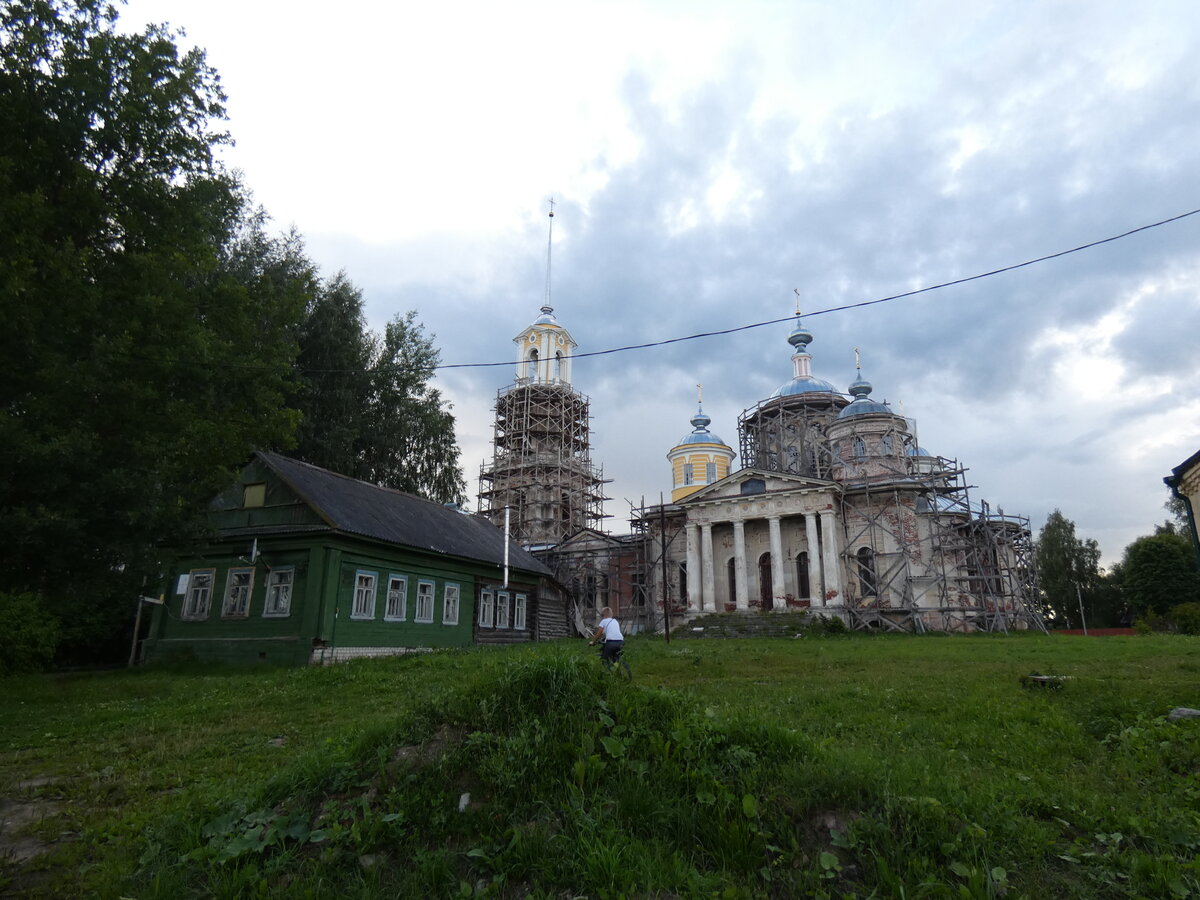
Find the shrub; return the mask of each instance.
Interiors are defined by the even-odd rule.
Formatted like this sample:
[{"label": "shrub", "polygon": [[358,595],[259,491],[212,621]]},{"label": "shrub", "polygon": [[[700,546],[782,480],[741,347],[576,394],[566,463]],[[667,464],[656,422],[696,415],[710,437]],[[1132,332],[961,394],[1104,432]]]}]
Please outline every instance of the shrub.
[{"label": "shrub", "polygon": [[0,593],[0,635],[3,635],[5,653],[0,654],[0,677],[23,672],[33,672],[42,670],[55,654],[60,639],[60,629],[58,619],[46,610],[46,606],[37,595],[30,593]]},{"label": "shrub", "polygon": [[1200,602],[1189,602],[1174,606],[1169,613],[1169,617],[1180,633],[1188,635],[1200,635]]}]

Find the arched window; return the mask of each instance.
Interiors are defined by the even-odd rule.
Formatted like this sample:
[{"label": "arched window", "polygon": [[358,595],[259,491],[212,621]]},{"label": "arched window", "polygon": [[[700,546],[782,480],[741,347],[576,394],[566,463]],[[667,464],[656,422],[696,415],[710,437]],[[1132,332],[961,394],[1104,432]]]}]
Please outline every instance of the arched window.
[{"label": "arched window", "polygon": [[536,380],[537,376],[538,354],[537,349],[531,349],[528,358],[527,377],[532,380]]},{"label": "arched window", "polygon": [[880,444],[882,455],[889,456],[893,455],[893,442],[891,434],[886,434],[881,437]]},{"label": "arched window", "polygon": [[554,380],[561,380],[563,376],[562,372],[563,368],[563,355],[561,351],[557,351],[555,355]]},{"label": "arched window", "polygon": [[856,555],[861,594],[864,597],[877,595],[875,563],[873,551],[869,548],[863,547],[858,550]]},{"label": "arched window", "polygon": [[808,553],[802,551],[796,556],[798,596],[802,599],[807,599],[811,597],[809,566],[809,558]]},{"label": "arched window", "polygon": [[853,438],[852,448],[853,446],[853,456],[858,459],[864,458],[866,455],[866,448],[865,441],[860,437],[857,436]]}]

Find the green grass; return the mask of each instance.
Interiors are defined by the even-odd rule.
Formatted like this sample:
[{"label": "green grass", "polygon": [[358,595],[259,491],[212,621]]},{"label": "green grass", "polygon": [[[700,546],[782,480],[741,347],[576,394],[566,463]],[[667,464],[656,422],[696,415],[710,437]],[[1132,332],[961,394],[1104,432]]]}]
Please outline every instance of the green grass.
[{"label": "green grass", "polygon": [[[894,636],[747,640],[631,640],[632,686],[606,675],[579,642],[450,652],[313,669],[159,670],[7,679],[0,689],[0,807],[45,815],[0,840],[42,852],[23,863],[0,864],[0,893],[37,897],[329,896],[658,897],[1200,897],[1200,720],[1166,721],[1173,706],[1200,706],[1200,639],[1170,636],[1091,639],[1021,635],[941,638]],[[1061,690],[1026,687],[1020,677],[1035,672],[1069,675]]]}]

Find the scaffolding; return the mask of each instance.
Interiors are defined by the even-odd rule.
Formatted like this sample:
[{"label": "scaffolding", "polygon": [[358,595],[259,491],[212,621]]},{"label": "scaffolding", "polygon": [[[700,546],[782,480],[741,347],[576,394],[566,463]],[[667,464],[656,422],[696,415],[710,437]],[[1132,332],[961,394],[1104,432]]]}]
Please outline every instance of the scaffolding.
[{"label": "scaffolding", "polygon": [[773,397],[743,411],[738,420],[742,466],[818,478],[828,478],[833,463],[826,431],[848,401],[839,395],[816,393]]},{"label": "scaffolding", "polygon": [[856,629],[925,630],[1006,632],[1012,629],[1047,630],[1037,608],[1037,577],[1030,524],[1026,517],[993,513],[987,502],[973,502],[964,467],[955,459],[925,455],[913,440],[908,422],[894,416],[878,417],[860,429],[855,420],[841,429],[831,451],[835,475],[842,487],[840,508],[845,540],[842,551],[843,571],[850,575],[845,609],[849,624]]},{"label": "scaffolding", "polygon": [[563,382],[521,383],[499,390],[494,410],[493,461],[481,467],[479,478],[480,513],[503,528],[506,508],[509,513],[508,526],[513,539],[527,547],[557,544],[584,528],[597,528],[604,518],[605,483],[601,470],[592,466],[590,455],[590,400]]}]

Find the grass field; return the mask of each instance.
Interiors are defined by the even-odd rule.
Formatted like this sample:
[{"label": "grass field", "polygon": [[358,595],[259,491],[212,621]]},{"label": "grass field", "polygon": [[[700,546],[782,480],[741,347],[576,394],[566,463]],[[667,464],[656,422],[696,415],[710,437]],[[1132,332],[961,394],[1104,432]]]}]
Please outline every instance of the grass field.
[{"label": "grass field", "polygon": [[[1025,635],[1008,637],[837,637],[788,640],[631,640],[632,686],[606,676],[580,642],[464,651],[307,669],[148,670],[8,679],[0,683],[0,837],[0,894],[37,897],[693,897],[1200,897],[1200,719],[1167,720],[1172,707],[1200,707],[1200,639],[1170,636],[1088,638]],[[1056,690],[1022,681],[1033,672],[1067,676]]]}]

